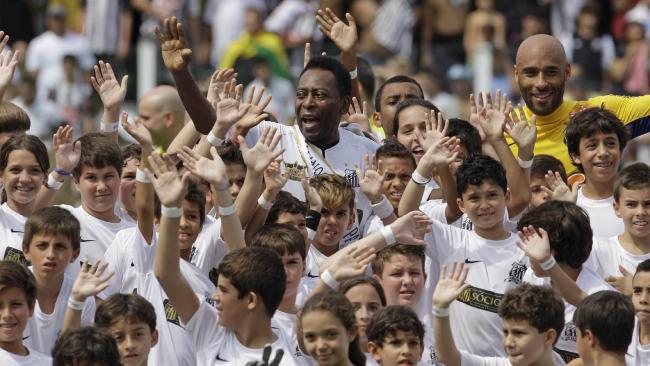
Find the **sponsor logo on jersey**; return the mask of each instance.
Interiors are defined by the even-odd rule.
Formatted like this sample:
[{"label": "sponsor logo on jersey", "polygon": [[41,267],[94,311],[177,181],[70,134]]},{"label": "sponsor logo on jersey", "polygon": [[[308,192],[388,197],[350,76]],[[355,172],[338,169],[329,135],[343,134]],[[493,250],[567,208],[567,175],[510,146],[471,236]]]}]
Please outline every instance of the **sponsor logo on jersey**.
[{"label": "sponsor logo on jersey", "polygon": [[177,325],[180,326],[180,319],[175,309],[169,300],[170,299],[163,299],[163,304],[167,321]]},{"label": "sponsor logo on jersey", "polygon": [[458,296],[457,300],[469,306],[479,309],[495,313],[498,313],[498,307],[503,296],[503,294],[501,294],[478,288],[473,286],[470,286]]},{"label": "sponsor logo on jersey", "polygon": [[5,251],[3,259],[9,261],[16,262],[22,264],[26,266],[30,266],[31,265],[29,261],[25,258],[24,253],[20,250],[15,248],[9,247],[7,247]]}]

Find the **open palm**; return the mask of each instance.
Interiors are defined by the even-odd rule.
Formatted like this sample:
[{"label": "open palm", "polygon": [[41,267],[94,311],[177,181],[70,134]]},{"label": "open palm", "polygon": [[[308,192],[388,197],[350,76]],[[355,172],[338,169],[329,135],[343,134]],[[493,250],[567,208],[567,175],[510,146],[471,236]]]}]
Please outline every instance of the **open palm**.
[{"label": "open palm", "polygon": [[164,27],[164,31],[162,33],[157,27],[155,30],[156,37],[158,38],[161,48],[163,60],[166,67],[167,68],[172,71],[179,71],[186,68],[190,61],[192,50],[186,47],[185,36],[182,24],[178,22],[175,16],[171,18],[166,18],[163,23]]}]

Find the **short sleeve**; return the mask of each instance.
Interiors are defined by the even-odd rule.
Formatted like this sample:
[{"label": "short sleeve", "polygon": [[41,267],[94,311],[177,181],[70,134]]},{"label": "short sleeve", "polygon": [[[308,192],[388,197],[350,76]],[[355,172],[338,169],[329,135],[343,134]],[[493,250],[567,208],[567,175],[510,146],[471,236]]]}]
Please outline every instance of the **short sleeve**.
[{"label": "short sleeve", "polygon": [[199,298],[199,306],[191,318],[186,322],[182,319],[180,321],[192,338],[198,352],[201,352],[216,344],[219,344],[219,339],[223,330],[218,324],[218,315],[217,310],[204,301],[200,296]]},{"label": "short sleeve", "polygon": [[510,362],[505,358],[497,357],[484,357],[476,355],[471,354],[465,351],[460,350],[461,360],[461,366],[511,366]]}]

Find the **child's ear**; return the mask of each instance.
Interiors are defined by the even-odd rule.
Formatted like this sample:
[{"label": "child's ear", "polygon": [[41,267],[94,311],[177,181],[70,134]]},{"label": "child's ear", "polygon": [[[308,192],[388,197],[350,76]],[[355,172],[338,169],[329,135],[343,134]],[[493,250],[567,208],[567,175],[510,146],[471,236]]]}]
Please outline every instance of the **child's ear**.
[{"label": "child's ear", "polygon": [[552,329],[547,330],[544,342],[544,346],[548,348],[552,347],[558,335],[555,329],[551,328]]},{"label": "child's ear", "polygon": [[153,330],[151,333],[151,346],[152,348],[156,345],[158,344],[159,334],[160,333],[156,330]]},{"label": "child's ear", "polygon": [[377,363],[381,363],[381,347],[373,342],[368,342],[367,346],[368,350],[368,352]]},{"label": "child's ear", "polygon": [[71,257],[70,263],[73,263],[78,257],[80,253],[80,249],[75,249],[74,251],[73,249],[72,259]]},{"label": "child's ear", "polygon": [[257,294],[253,292],[249,292],[247,296],[247,309],[253,311],[256,307],[260,301],[260,300]]},{"label": "child's ear", "polygon": [[509,188],[506,188],[505,195],[504,195],[505,197],[505,201],[507,205],[510,201],[511,196],[511,192]]},{"label": "child's ear", "polygon": [[581,164],[580,157],[578,154],[573,154],[571,153],[569,154],[571,159],[574,164]]},{"label": "child's ear", "polygon": [[73,177],[72,180],[74,186],[77,191],[81,190],[79,188],[79,181],[78,179]]},{"label": "child's ear", "polygon": [[466,213],[464,206],[464,200],[463,202],[462,198],[457,198],[457,204],[461,212]]},{"label": "child's ear", "polygon": [[174,125],[175,121],[175,117],[173,113],[169,112],[167,112],[165,116],[166,120],[165,125],[166,128],[170,128]]},{"label": "child's ear", "polygon": [[614,211],[617,217],[622,218],[621,214],[620,213],[620,204],[619,206],[618,202],[614,201],[613,205]]}]

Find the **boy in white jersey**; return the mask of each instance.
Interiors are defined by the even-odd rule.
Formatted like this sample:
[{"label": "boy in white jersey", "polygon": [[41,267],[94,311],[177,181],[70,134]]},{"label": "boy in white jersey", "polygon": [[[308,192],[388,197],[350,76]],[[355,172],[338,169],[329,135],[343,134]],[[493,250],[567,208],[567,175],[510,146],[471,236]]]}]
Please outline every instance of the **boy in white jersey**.
[{"label": "boy in white jersey", "polygon": [[[518,223],[518,230],[531,226],[545,230],[548,234],[551,251],[558,265],[566,274],[584,293],[589,294],[599,291],[613,289],[602,278],[584,264],[589,257],[592,247],[592,235],[588,217],[585,211],[573,203],[561,201],[548,201],[524,214]],[[558,336],[558,341],[554,348],[568,362],[578,357],[575,333],[575,326],[572,321],[576,307],[567,303],[565,310],[565,328]],[[550,285],[551,281],[539,266],[534,263],[524,276],[524,281],[540,285]]]},{"label": "boy in white jersey", "polygon": [[[217,310],[197,297],[180,270],[177,234],[182,199],[190,172],[179,177],[174,164],[167,158],[164,162],[159,156],[151,156],[149,162],[153,174],[149,174],[162,205],[158,244],[156,250],[155,273],[176,312],[195,344],[199,363],[209,365],[226,363],[243,364],[250,361],[261,359],[263,346],[270,343],[274,349],[282,348],[286,353],[280,365],[294,365],[295,361],[290,356],[294,350],[282,332],[275,332],[271,327],[271,318],[281,301],[286,285],[286,277],[281,259],[271,250],[260,248],[242,248],[228,253],[219,265],[218,288],[214,295]],[[217,191],[229,191],[229,184],[224,176],[214,169],[200,168],[210,160],[204,158],[193,161],[186,156],[184,162],[193,173],[203,172],[202,178],[210,182]],[[225,241],[230,245],[244,246],[242,225],[236,220],[227,228],[238,236]],[[225,206],[219,201],[219,217],[236,217],[234,205]],[[212,156],[217,158],[210,163],[223,165],[215,151],[211,149]]]},{"label": "boy in white jersey", "polygon": [[2,260],[0,264],[0,326],[4,329],[0,334],[0,361],[1,365],[22,366],[50,366],[53,360],[45,354],[40,353],[23,343],[23,333],[33,312],[36,298],[37,288],[36,281],[32,273],[22,265],[14,262]]},{"label": "boy in white jersey", "polygon": [[591,226],[595,237],[610,237],[621,234],[625,229],[622,220],[615,215],[613,206],[614,202],[613,191],[622,153],[628,139],[628,133],[626,128],[616,116],[609,111],[598,107],[592,107],[581,111],[572,116],[565,132],[565,139],[569,154],[573,163],[586,177],[585,184],[578,191],[576,203],[587,211],[590,218]]},{"label": "boy in white jersey", "polygon": [[393,305],[381,309],[375,313],[371,319],[366,332],[368,339],[368,349],[374,360],[381,366],[414,365],[420,361],[424,347],[423,345],[425,330],[423,324],[413,310],[405,306]]},{"label": "boy in white jersey", "polygon": [[650,364],[650,267],[650,260],[646,259],[638,265],[637,269],[632,281],[633,288],[632,299],[636,314],[636,320],[632,340],[626,354],[626,364],[630,366],[640,366]]},{"label": "boy in white jersey", "polygon": [[65,332],[61,335],[52,351],[53,359],[52,366],[88,365],[99,366],[112,366],[121,364],[119,352],[114,338],[107,331],[94,327],[84,327]]},{"label": "boy in white jersey", "polygon": [[[23,240],[23,250],[27,259],[31,262],[38,289],[34,311],[34,315],[30,320],[26,335],[25,343],[45,354],[50,352],[63,327],[66,306],[70,297],[75,279],[70,277],[66,270],[69,265],[75,262],[80,250],[80,228],[79,221],[68,211],[59,207],[47,207],[37,211],[30,216],[25,225],[25,234]],[[95,308],[95,299],[91,298],[76,305],[83,310],[81,323],[86,324],[92,324]]]},{"label": "boy in white jersey", "polygon": [[437,341],[436,349],[443,363],[448,366],[524,366],[528,365],[545,366],[554,366],[565,365],[560,356],[553,352],[553,347],[564,324],[564,306],[561,300],[550,287],[523,284],[506,292],[498,307],[498,313],[503,322],[503,346],[508,357],[489,357],[476,355],[457,349],[450,324],[449,306],[458,298],[463,296],[463,292],[470,286],[465,283],[469,269],[462,263],[454,262],[449,273],[444,265],[432,299],[433,322]]},{"label": "boy in white jersey", "polygon": [[650,167],[643,163],[635,163],[628,166],[621,171],[614,184],[614,209],[616,214],[623,222],[625,231],[620,235],[609,238],[595,239],[590,259],[586,264],[594,270],[610,284],[620,291],[628,296],[632,296],[632,276],[638,264],[650,258]]}]

